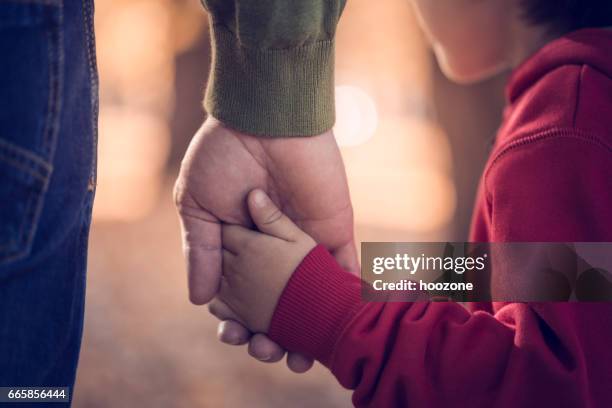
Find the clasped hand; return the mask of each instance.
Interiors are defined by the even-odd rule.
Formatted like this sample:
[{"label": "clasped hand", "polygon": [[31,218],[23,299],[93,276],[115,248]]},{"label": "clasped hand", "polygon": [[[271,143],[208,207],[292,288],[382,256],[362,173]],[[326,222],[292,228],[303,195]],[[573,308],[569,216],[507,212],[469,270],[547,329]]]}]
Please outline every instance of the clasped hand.
[{"label": "clasped hand", "polygon": [[209,306],[213,314],[217,314],[219,310],[231,313],[233,319],[240,322],[254,333],[267,333],[275,308],[282,293],[293,272],[304,258],[316,245],[315,241],[292,222],[287,216],[283,214],[262,190],[256,189],[249,194],[247,199],[249,212],[258,231],[245,228],[237,225],[225,224],[222,228],[223,258],[223,270],[219,293]]},{"label": "clasped hand", "polygon": [[[350,271],[359,270],[353,236],[353,215],[343,163],[332,132],[310,137],[272,138],[250,136],[229,128],[213,118],[209,118],[193,138],[185,155],[175,187],[175,200],[181,221],[184,250],[187,264],[190,300],[197,305],[206,304],[219,295],[209,308],[221,321],[218,334],[221,341],[231,344],[249,344],[249,354],[260,360],[270,362],[281,360],[286,351],[266,337],[263,322],[270,317],[274,306],[269,305],[259,321],[252,320],[247,313],[240,317],[239,307],[241,303],[232,303],[224,284],[228,282],[228,265],[239,271],[238,262],[243,262],[250,245],[261,240],[235,239],[244,244],[249,243],[241,254],[233,237],[253,236],[236,226],[242,226],[248,229],[261,228],[255,226],[246,204],[248,192],[258,188],[264,191],[282,210],[294,223],[317,242],[329,249],[341,266]],[[295,353],[287,353],[287,364],[293,371],[302,372],[312,366],[312,360]],[[249,292],[255,294],[260,290],[278,290],[286,276],[266,278],[275,288],[261,288],[253,281]],[[283,265],[283,269],[289,270],[304,254],[300,252]],[[262,242],[280,244],[282,238],[270,232]],[[267,263],[263,253],[255,257],[248,256],[249,264]],[[279,254],[275,253],[266,268],[272,270],[275,264],[280,264]],[[226,275],[222,275],[222,265],[225,265]],[[258,300],[267,297],[260,294]]]}]

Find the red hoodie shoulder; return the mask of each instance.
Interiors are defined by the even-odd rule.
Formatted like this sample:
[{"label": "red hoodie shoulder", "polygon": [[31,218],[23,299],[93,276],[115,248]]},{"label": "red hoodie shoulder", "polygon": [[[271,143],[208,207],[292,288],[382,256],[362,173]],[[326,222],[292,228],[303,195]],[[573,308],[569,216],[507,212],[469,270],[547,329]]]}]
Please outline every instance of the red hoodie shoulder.
[{"label": "red hoodie shoulder", "polygon": [[612,47],[612,30],[600,29],[587,29],[574,32],[550,43],[516,69],[509,80],[506,92],[508,103],[503,123],[498,136],[500,145],[518,138],[553,129],[575,130],[582,134],[591,133],[596,135],[608,144],[612,144],[612,56],[609,52]]},{"label": "red hoodie shoulder", "polygon": [[510,79],[506,90],[508,102],[504,120],[485,170],[473,220],[471,238],[476,241],[612,241],[612,215],[609,210],[609,204],[612,200],[612,53],[612,30],[588,29],[574,32],[547,45],[516,69]]},{"label": "red hoodie shoulder", "polygon": [[612,241],[612,214],[609,210],[612,199],[612,147],[603,140],[591,134],[575,130],[552,129],[548,131],[517,139],[498,152],[487,167],[484,177],[485,200],[489,209],[487,216],[489,220],[489,240],[497,242],[515,242],[552,241],[571,242],[594,241]]},{"label": "red hoodie shoulder", "polygon": [[[475,241],[510,242],[567,242],[612,241],[612,214],[609,207],[612,202],[612,56],[608,50],[612,49],[612,32],[605,30],[582,30],[550,44],[516,70],[509,82],[507,90],[508,104],[504,122],[482,179],[473,220],[471,238]],[[566,330],[564,337],[580,335],[582,359],[587,362],[588,372],[596,372],[602,355],[596,345],[587,345],[590,331],[598,331],[602,323],[594,321],[610,311],[589,310],[576,318],[576,322],[587,322],[592,326]],[[551,322],[558,317],[565,319],[565,312],[555,309],[561,305],[548,305],[551,314],[544,319]],[[493,305],[493,312],[505,313],[501,305]],[[584,305],[576,305],[576,310],[586,310]],[[597,375],[589,379],[592,384],[596,384]],[[511,305],[509,311],[519,306]]]}]

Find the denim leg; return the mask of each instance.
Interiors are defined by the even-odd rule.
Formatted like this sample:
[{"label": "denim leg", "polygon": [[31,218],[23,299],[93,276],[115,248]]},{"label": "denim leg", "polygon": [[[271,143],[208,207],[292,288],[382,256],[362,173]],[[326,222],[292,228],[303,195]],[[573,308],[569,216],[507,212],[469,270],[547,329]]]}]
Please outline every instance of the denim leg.
[{"label": "denim leg", "polygon": [[45,255],[25,260],[15,267],[10,277],[3,280],[0,286],[0,354],[0,382],[3,386],[28,387],[39,386],[44,387],[57,386],[73,388],[82,334],[85,288],[85,275],[87,255],[87,243],[93,194],[89,193],[72,227],[66,231],[62,240]]},{"label": "denim leg", "polygon": [[31,387],[71,387],[72,394],[82,335],[88,238],[92,205],[95,191],[98,96],[97,76],[93,30],[93,0],[3,0],[0,4],[0,162],[0,386]]}]

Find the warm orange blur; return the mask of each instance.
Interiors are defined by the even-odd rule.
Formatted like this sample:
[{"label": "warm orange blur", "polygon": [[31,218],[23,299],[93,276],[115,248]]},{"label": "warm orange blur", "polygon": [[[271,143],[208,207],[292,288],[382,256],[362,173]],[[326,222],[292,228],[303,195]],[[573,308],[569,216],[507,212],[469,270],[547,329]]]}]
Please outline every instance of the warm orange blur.
[{"label": "warm orange blur", "polygon": [[[198,0],[97,0],[96,30],[101,84],[100,91],[99,179],[90,244],[88,293],[85,334],[74,407],[243,407],[350,407],[350,393],[342,389],[320,365],[306,375],[291,374],[282,364],[266,365],[249,359],[245,349],[221,345],[215,338],[216,322],[203,307],[189,305],[177,217],[172,204],[171,187],[188,140],[204,118],[201,102],[210,60],[207,17]],[[355,212],[358,241],[431,241],[465,238],[475,185],[499,114],[501,78],[473,87],[458,87],[442,78],[406,0],[386,0],[384,6],[370,7],[370,2],[349,1],[337,33],[337,114],[336,135],[345,161]]]}]

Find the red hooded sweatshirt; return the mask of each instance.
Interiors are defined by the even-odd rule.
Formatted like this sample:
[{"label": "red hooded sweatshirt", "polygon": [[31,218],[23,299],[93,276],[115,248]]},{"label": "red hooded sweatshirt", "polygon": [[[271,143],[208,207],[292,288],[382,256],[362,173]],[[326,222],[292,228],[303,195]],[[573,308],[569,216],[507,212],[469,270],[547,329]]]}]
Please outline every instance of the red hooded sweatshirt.
[{"label": "red hooded sweatshirt", "polygon": [[[353,403],[357,406],[390,407],[403,406],[426,407],[612,407],[612,303],[498,303],[474,305],[470,311],[456,303],[425,302],[405,303],[364,303],[360,297],[361,280],[343,271],[325,249],[318,245],[299,265],[285,289],[274,314],[269,335],[285,348],[312,356],[329,368],[342,385],[353,390]],[[612,30],[588,29],[574,32],[545,46],[515,71],[507,87],[508,103],[495,145],[482,177],[473,218],[471,240],[478,242],[567,242],[612,241]]]}]

